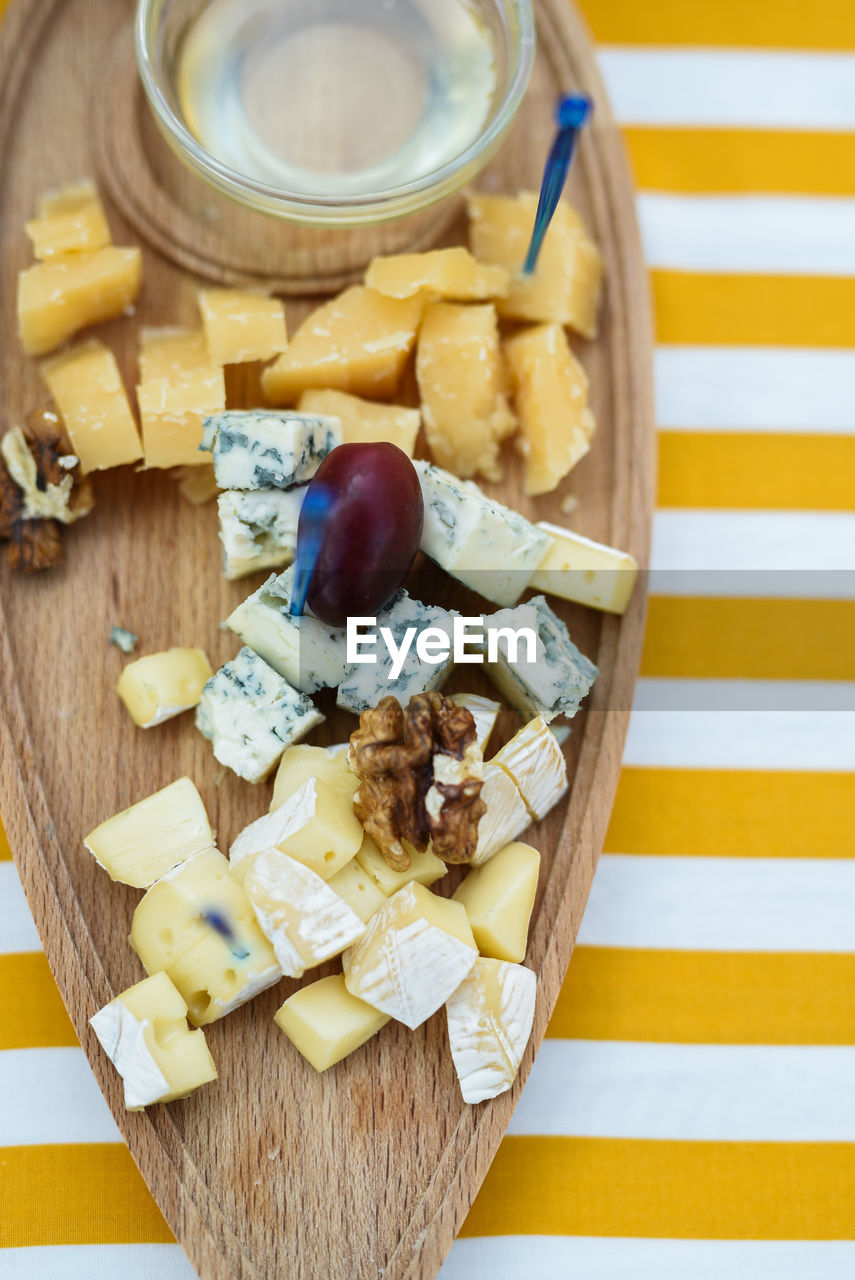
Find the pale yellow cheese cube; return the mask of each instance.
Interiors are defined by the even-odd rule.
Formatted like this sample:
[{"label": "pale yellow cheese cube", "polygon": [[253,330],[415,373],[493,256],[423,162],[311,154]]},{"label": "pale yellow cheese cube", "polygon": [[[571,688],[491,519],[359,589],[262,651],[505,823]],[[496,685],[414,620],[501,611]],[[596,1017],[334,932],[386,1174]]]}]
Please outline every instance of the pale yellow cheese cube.
[{"label": "pale yellow cheese cube", "polygon": [[385,902],[386,896],[368,873],[362,867],[354,857],[326,883],[346,902],[363,922],[367,922]]},{"label": "pale yellow cheese cube", "polygon": [[434,463],[464,478],[480,474],[491,480],[500,480],[499,448],[501,441],[516,429],[516,421],[506,398],[507,378],[502,355],[495,310],[492,304],[469,306],[438,302],[427,308],[419,337],[416,366],[426,438]]},{"label": "pale yellow cheese cube", "polygon": [[595,426],[594,416],[588,405],[588,377],[571,350],[564,331],[558,324],[539,326],[523,331],[505,343],[504,351],[514,390],[514,401],[521,431],[516,443],[525,461],[525,493],[535,495],[552,491],[589,450]]},{"label": "pale yellow cheese cube", "polygon": [[46,193],[38,201],[38,217],[26,223],[25,230],[32,243],[35,257],[41,261],[53,259],[64,254],[97,250],[111,244],[111,236],[101,201],[93,182],[86,179]]},{"label": "pale yellow cheese cube", "polygon": [[140,249],[109,246],[98,250],[66,255],[60,259],[35,265],[19,274],[17,305],[20,337],[25,351],[31,356],[47,354],[82,328],[123,314],[136,300],[142,280],[142,262]]},{"label": "pale yellow cheese cube", "polygon": [[353,811],[352,798],[319,778],[312,777],[303,783],[281,806],[252,823],[240,833],[230,848],[230,860],[235,875],[242,880],[249,869],[252,859],[265,849],[276,848],[308,866],[325,880],[329,880],[355,855],[362,841],[364,832]]},{"label": "pale yellow cheese cube", "polygon": [[483,756],[484,751],[497,719],[500,709],[500,703],[479,695],[464,693],[451,694],[451,699],[456,705],[464,707],[470,711],[475,722],[476,740]]},{"label": "pale yellow cheese cube", "polygon": [[510,1088],[516,1077],[532,1029],[536,1000],[536,977],[532,971],[522,966],[488,958],[479,958],[474,967],[446,1003],[449,1043],[464,1101],[473,1104],[495,1097]]},{"label": "pale yellow cheese cube", "polygon": [[588,339],[596,336],[598,310],[602,289],[603,264],[599,251],[588,235],[578,212],[565,202],[560,202],[544,239],[535,271],[526,277],[521,273],[535,220],[538,196],[527,191],[514,198],[476,194],[469,198],[470,242],[473,253],[482,262],[502,265],[513,274],[508,296],[497,300],[498,313],[508,319],[539,322],[555,322],[569,327]]},{"label": "pale yellow cheese cube", "polygon": [[209,1024],[226,1016],[280,980],[282,973],[270,945],[254,921],[241,927],[240,935],[232,943],[211,930],[179,957],[166,971],[187,1002],[189,1022],[198,1027]]},{"label": "pale yellow cheese cube", "polygon": [[465,908],[481,955],[511,962],[521,962],[525,957],[529,923],[537,889],[541,853],[527,844],[516,842],[505,846],[483,865],[470,871],[453,895]]},{"label": "pale yellow cheese cube", "polygon": [[557,738],[543,718],[538,716],[524,725],[517,733],[496,755],[491,763],[502,767],[515,782],[533,819],[540,821],[563,796],[568,788],[567,765]]},{"label": "pale yellow cheese cube", "polygon": [[334,388],[370,398],[386,399],[394,395],[422,318],[424,300],[419,296],[403,300],[392,299],[360,286],[353,286],[312,313],[294,334],[287,350],[263,374],[262,385],[269,402],[278,405],[294,405],[304,390],[311,388]]},{"label": "pale yellow cheese cube", "polygon": [[103,822],[84,838],[85,846],[113,880],[139,888],[147,888],[174,867],[214,845],[214,837],[201,796],[190,778],[183,777]]},{"label": "pale yellow cheese cube", "polygon": [[537,526],[551,537],[550,547],[529,583],[530,588],[605,611],[620,614],[625,612],[633,591],[638,573],[638,564],[631,555],[610,546],[594,541],[572,531],[546,522],[539,522]]},{"label": "pale yellow cheese cube", "polygon": [[395,445],[409,456],[413,456],[421,419],[420,410],[397,405],[384,404],[366,400],[342,391],[320,389],[304,391],[298,403],[298,412],[336,417],[341,423],[343,443],[387,442]]},{"label": "pale yellow cheese cube", "polygon": [[380,293],[393,298],[409,298],[423,291],[433,298],[464,302],[481,301],[507,296],[510,285],[510,274],[504,267],[480,263],[462,245],[430,251],[374,258],[365,274],[365,284]]},{"label": "pale yellow cheese cube", "polygon": [[141,419],[146,468],[167,468],[175,466],[205,466],[209,460],[205,452],[200,450],[204,418],[225,408],[225,385],[222,369],[204,368],[180,376],[155,378],[142,382],[136,390]]},{"label": "pale yellow cheese cube", "polygon": [[125,1107],[131,1111],[139,1111],[148,1105],[186,1097],[198,1087],[217,1078],[217,1072],[202,1030],[191,1031],[186,1022],[187,1004],[166,973],[158,972],[118,995],[91,1018],[90,1023],[100,1043],[123,1079]]},{"label": "pale yellow cheese cube", "polygon": [[43,362],[41,372],[61,416],[72,446],[84,473],[135,462],[143,456],[136,425],[118,367],[112,352],[97,340],[90,340]]},{"label": "pale yellow cheese cube", "polygon": [[216,365],[225,365],[267,360],[282,353],[288,347],[284,304],[279,299],[261,293],[229,289],[210,289],[199,292],[198,299],[210,362]]},{"label": "pale yellow cheese cube", "polygon": [[315,778],[328,784],[337,792],[351,799],[359,784],[359,779],[347,766],[349,744],[344,743],[329,747],[320,747],[303,744],[295,744],[287,748],[282,756],[276,773],[270,811],[281,807],[308,779]]},{"label": "pale yellow cheese cube", "polygon": [[496,854],[498,850],[517,838],[531,823],[532,818],[518,786],[510,774],[497,763],[490,761],[484,766],[482,787],[480,797],[486,805],[486,811],[481,817],[478,827],[478,842],[470,863],[475,866],[481,865]]},{"label": "pale yellow cheese cube", "polygon": [[432,852],[430,845],[423,851],[419,851],[405,841],[404,846],[410,857],[410,867],[405,871],[395,871],[388,863],[373,840],[365,834],[356,856],[356,860],[385,896],[389,896],[410,882],[416,882],[425,886],[433,884],[447,872],[447,865]]},{"label": "pale yellow cheese cube", "polygon": [[117,691],[135,724],[143,728],[153,727],[197,705],[204,685],[213,674],[213,669],[204,651],[198,648],[175,648],[144,656],[128,664],[123,670],[117,683]]},{"label": "pale yellow cheese cube", "polygon": [[362,1046],[391,1019],[347,991],[342,974],[338,974],[319,980],[295,992],[276,1013],[275,1020],[281,1030],[317,1071],[321,1073]]}]

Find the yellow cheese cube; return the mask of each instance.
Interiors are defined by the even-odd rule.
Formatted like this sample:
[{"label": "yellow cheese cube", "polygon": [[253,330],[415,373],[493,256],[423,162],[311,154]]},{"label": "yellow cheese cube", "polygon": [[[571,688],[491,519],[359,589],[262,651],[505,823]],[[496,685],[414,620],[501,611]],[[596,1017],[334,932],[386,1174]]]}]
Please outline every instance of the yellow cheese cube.
[{"label": "yellow cheese cube", "polygon": [[187,1004],[166,974],[158,972],[123,992],[89,1019],[97,1038],[124,1081],[125,1107],[135,1112],[153,1103],[166,1102],[185,1097],[198,1087],[217,1078],[217,1072],[202,1031],[191,1031],[186,1022]]},{"label": "yellow cheese cube", "polygon": [[410,882],[416,882],[427,887],[447,873],[447,865],[433,853],[430,845],[422,853],[405,841],[404,846],[411,858],[410,868],[405,871],[397,871],[391,868],[375,843],[369,836],[365,834],[356,856],[356,860],[365,873],[369,875],[385,896],[390,896]]},{"label": "yellow cheese cube", "polygon": [[499,443],[517,428],[506,398],[507,380],[500,345],[495,309],[491,304],[468,306],[438,302],[427,308],[419,337],[416,366],[427,443],[435,464],[465,478],[479,473],[491,480],[500,480]]},{"label": "yellow cheese cube", "polygon": [[520,431],[517,444],[525,460],[525,493],[535,495],[550,492],[589,450],[596,420],[588,406],[588,378],[583,368],[571,351],[563,327],[554,324],[539,326],[522,332],[505,343],[505,355],[512,380]]},{"label": "yellow cheese cube", "polygon": [[102,823],[84,838],[85,846],[113,880],[139,888],[147,888],[173,868],[214,844],[214,836],[199,792],[189,778],[183,777]]},{"label": "yellow cheese cube", "polygon": [[82,328],[123,314],[136,299],[141,283],[142,263],[140,249],[108,246],[99,250],[66,255],[58,260],[38,264],[20,273],[18,279],[18,316],[21,341],[28,355],[47,354]]},{"label": "yellow cheese cube", "polygon": [[385,902],[386,896],[354,857],[326,883],[346,902],[363,922],[367,922]]},{"label": "yellow cheese cube", "polygon": [[280,980],[282,973],[270,944],[254,921],[242,926],[238,939],[231,942],[213,932],[209,932],[178,958],[166,971],[187,1002],[189,1022],[198,1027],[209,1024],[222,1018]]},{"label": "yellow cheese cube", "polygon": [[457,246],[424,252],[374,258],[365,274],[365,285],[389,297],[407,298],[423,291],[432,297],[456,301],[480,301],[506,296],[510,286],[510,274],[504,267],[480,264],[465,247]]},{"label": "yellow cheese cube", "polygon": [[41,372],[61,415],[73,449],[84,473],[134,462],[143,456],[135,422],[116,361],[111,351],[98,341],[90,340],[42,363]]},{"label": "yellow cheese cube", "polygon": [[309,779],[315,778],[329,784],[334,790],[351,799],[359,784],[359,779],[347,766],[349,744],[345,743],[326,748],[300,744],[295,744],[287,748],[283,754],[275,777],[273,795],[270,806],[271,812],[280,807]]},{"label": "yellow cheese cube", "polygon": [[38,202],[38,217],[26,224],[25,230],[32,243],[35,258],[44,261],[69,253],[93,251],[111,244],[111,236],[101,201],[93,182],[89,178],[43,195]]},{"label": "yellow cheese cube", "polygon": [[536,977],[532,971],[522,966],[488,958],[479,958],[472,970],[446,1003],[449,1044],[465,1103],[474,1104],[496,1096],[510,1088],[515,1078],[531,1032],[536,1001]]},{"label": "yellow cheese cube", "polygon": [[529,587],[601,610],[619,614],[624,613],[631,597],[638,574],[638,564],[632,556],[607,545],[596,542],[572,531],[546,522],[539,522],[538,526],[552,538],[551,546],[529,583]]},{"label": "yellow cheese cube", "polygon": [[203,330],[174,327],[146,327],[141,330],[138,362],[140,382],[189,374],[204,368],[212,369]]},{"label": "yellow cheese cube", "polygon": [[294,405],[302,392],[310,388],[335,388],[367,397],[390,398],[396,391],[406,360],[413,346],[424,308],[424,300],[419,296],[404,300],[390,299],[362,286],[354,286],[319,308],[306,319],[293,337],[287,350],[262,376],[264,393],[273,405]]},{"label": "yellow cheese cube", "polygon": [[166,651],[144,656],[127,665],[122,671],[117,684],[117,692],[127,708],[135,724],[143,728],[151,727],[180,714],[198,704],[204,684],[213,674],[213,669],[203,650],[196,648],[173,648]]},{"label": "yellow cheese cube", "polygon": [[211,364],[203,331],[174,328],[148,329],[141,332],[139,359],[140,380],[137,396],[141,417],[145,464],[149,468],[166,468],[174,466],[210,467],[210,455],[200,449],[204,417],[225,409],[225,381],[222,367]]},{"label": "yellow cheese cube", "polygon": [[275,1016],[276,1023],[288,1038],[318,1072],[324,1071],[363,1045],[391,1019],[349,993],[341,974],[336,974],[303,987],[286,1000]]},{"label": "yellow cheese cube", "polygon": [[483,865],[471,870],[452,896],[466,908],[476,942],[482,955],[511,962],[521,962],[525,956],[530,918],[536,894],[540,862],[540,853],[526,843],[510,843]]},{"label": "yellow cheese cube", "polygon": [[258,819],[242,831],[230,848],[230,859],[235,876],[244,878],[255,856],[265,849],[276,848],[308,866],[325,880],[329,880],[354,856],[362,841],[363,830],[353,811],[352,797],[335,789],[327,782],[312,776],[278,808]]},{"label": "yellow cheese cube", "polygon": [[502,265],[513,274],[508,297],[496,300],[497,309],[502,317],[516,320],[557,323],[568,326],[586,338],[596,337],[597,314],[602,288],[603,263],[599,251],[588,235],[578,213],[568,203],[560,202],[544,239],[535,271],[526,277],[521,274],[535,219],[538,195],[527,191],[515,199],[501,196],[474,195],[469,198],[470,240],[473,253],[482,262]]},{"label": "yellow cheese cube", "polygon": [[412,458],[421,421],[420,410],[368,401],[345,392],[321,389],[305,391],[299,399],[298,410],[303,413],[337,417],[341,422],[343,443],[387,442],[394,444]]},{"label": "yellow cheese cube", "polygon": [[259,293],[227,289],[200,290],[198,300],[211,364],[222,365],[267,360],[285,351],[287,344],[285,313],[284,305],[279,299]]}]

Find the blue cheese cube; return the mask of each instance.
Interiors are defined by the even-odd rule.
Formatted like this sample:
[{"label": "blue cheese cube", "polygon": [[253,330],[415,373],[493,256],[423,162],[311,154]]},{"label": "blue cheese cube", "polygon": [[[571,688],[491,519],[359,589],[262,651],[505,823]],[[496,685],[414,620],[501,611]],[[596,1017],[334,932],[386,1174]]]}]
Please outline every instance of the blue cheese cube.
[{"label": "blue cheese cube", "polygon": [[448,472],[422,461],[416,461],[424,502],[424,525],[420,549],[451,575],[495,604],[510,606],[518,601],[551,545],[549,535],[515,512],[489,499],[475,483],[459,479]]},{"label": "blue cheese cube", "polygon": [[[409,597],[406,591],[401,591],[392,603],[377,615],[376,624],[377,643],[368,651],[376,657],[376,662],[353,664],[338,690],[337,706],[356,714],[377,704],[383,696],[392,695],[405,707],[411,696],[441,687],[453,668],[453,628],[455,613],[436,606],[427,606]],[[417,651],[417,638],[428,628],[436,629],[448,637],[448,656],[435,663],[423,662]],[[384,642],[381,628],[387,628],[391,633],[396,650],[407,643],[407,633],[414,628],[415,634],[409,636],[409,648],[398,672],[394,671],[396,664],[391,651]]]},{"label": "blue cheese cube", "polygon": [[306,487],[296,487],[288,490],[270,489],[244,491],[228,490],[219,495],[218,506],[220,537],[223,547],[223,571],[226,578],[233,580],[260,570],[280,567],[291,563],[295,556],[299,516]]},{"label": "blue cheese cube", "polygon": [[246,490],[270,488],[286,489],[312,479],[322,459],[342,440],[340,423],[336,418],[306,415],[286,410],[232,410],[210,415],[205,420],[201,447],[213,453],[215,479],[219,488]]},{"label": "blue cheese cube", "polygon": [[249,782],[260,782],[271,772],[287,746],[303,737],[324,718],[305,695],[295,689],[255,653],[244,646],[232,661],[224,665],[204,686],[196,715],[197,728],[212,741],[215,758]]},{"label": "blue cheese cube", "polygon": [[[572,718],[598,675],[598,668],[584,656],[572,642],[566,626],[548,606],[543,596],[538,596],[514,609],[505,609],[484,617],[484,628],[495,633],[495,662],[485,662],[485,670],[507,700],[528,719],[540,716],[547,722],[562,714]],[[534,661],[529,661],[524,639],[519,643],[515,661],[510,661],[513,654],[509,647],[509,637],[500,633],[504,628],[518,633],[523,628],[533,631],[536,637],[536,653]]]}]

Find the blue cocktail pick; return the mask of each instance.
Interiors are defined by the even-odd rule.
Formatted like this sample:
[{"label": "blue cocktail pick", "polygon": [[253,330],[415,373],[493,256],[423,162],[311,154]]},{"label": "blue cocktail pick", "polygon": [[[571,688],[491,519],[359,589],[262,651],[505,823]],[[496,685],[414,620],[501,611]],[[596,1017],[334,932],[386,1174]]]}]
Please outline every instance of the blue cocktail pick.
[{"label": "blue cocktail pick", "polygon": [[590,99],[583,95],[568,95],[560,100],[556,108],[555,118],[558,129],[545,166],[532,237],[522,270],[527,276],[534,271],[542,243],[565,185],[575,152],[579,132],[592,111],[593,105]]},{"label": "blue cocktail pick", "polygon": [[298,617],[302,615],[311,582],[324,540],[329,512],[333,504],[333,495],[331,490],[321,484],[309,485],[300,512],[296,552],[294,584],[290,606],[290,615]]}]

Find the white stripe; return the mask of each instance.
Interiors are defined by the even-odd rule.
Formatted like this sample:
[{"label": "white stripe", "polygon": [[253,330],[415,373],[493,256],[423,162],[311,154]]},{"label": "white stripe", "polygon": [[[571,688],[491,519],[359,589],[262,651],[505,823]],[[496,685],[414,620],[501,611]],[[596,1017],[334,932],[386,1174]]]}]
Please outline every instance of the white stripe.
[{"label": "white stripe", "polygon": [[855,56],[847,54],[756,51],[601,47],[596,57],[615,116],[620,124],[703,126],[767,127],[783,129],[843,131],[855,129]]},{"label": "white stripe", "polygon": [[122,1141],[122,1137],[100,1092],[81,1049],[75,1048],[41,1048],[0,1051],[0,1146],[36,1145],[62,1143],[109,1143]]},{"label": "white stripe", "polygon": [[37,1247],[0,1250],[0,1272],[9,1280],[116,1280],[120,1276],[130,1280],[197,1280],[197,1274],[178,1244],[144,1244],[122,1245],[102,1245]]},{"label": "white stripe", "polygon": [[[782,1280],[851,1280],[855,1272],[855,1241],[745,1241],[575,1237],[523,1235],[456,1239],[437,1280],[517,1280],[528,1275],[543,1280],[662,1280]],[[54,1280],[68,1280],[65,1276],[57,1275]],[[25,1280],[37,1280],[29,1272]]]},{"label": "white stripe", "polygon": [[811,952],[855,952],[855,860],[722,857],[603,855],[600,859],[577,940],[586,945],[643,948]]},{"label": "white stripe", "polygon": [[769,348],[674,345],[659,345],[654,352],[655,417],[660,428],[671,429],[741,431],[785,431],[855,435],[855,352],[804,348]]},{"label": "white stripe", "polygon": [[507,1131],[512,1134],[654,1140],[839,1142],[855,1142],[855,1047],[818,1047],[711,1045],[545,1039]]},{"label": "white stripe", "polygon": [[674,270],[725,273],[760,273],[852,276],[855,272],[855,199],[770,196],[690,196],[643,192],[636,198],[645,257],[648,266]]},{"label": "white stripe", "polygon": [[754,769],[846,772],[855,771],[855,714],[850,712],[816,711],[636,711],[632,713],[622,758],[625,766],[726,769]]},{"label": "white stripe", "polygon": [[658,678],[644,677],[637,681],[633,699],[633,711],[721,711],[848,712],[855,711],[855,681],[795,681],[762,679],[740,680]]},{"label": "white stripe", "polygon": [[16,867],[12,862],[2,861],[0,865],[0,954],[7,954],[42,950],[41,945],[21,884]]}]

